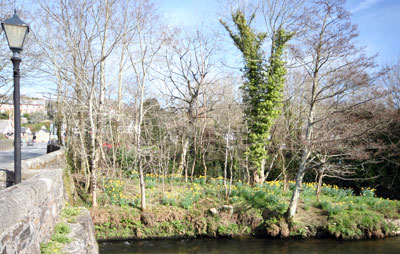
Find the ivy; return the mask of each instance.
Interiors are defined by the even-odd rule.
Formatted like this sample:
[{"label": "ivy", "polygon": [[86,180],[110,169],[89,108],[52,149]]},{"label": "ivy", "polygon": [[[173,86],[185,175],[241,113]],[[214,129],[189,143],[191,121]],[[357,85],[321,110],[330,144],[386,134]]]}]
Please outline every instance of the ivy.
[{"label": "ivy", "polygon": [[258,32],[251,28],[251,24],[255,17],[254,13],[247,23],[244,13],[238,9],[235,13],[232,13],[232,19],[237,30],[237,34],[233,32],[226,23],[220,20],[234,42],[235,46],[242,52],[245,64],[244,73],[245,82],[241,87],[243,94],[243,100],[245,108],[245,120],[249,130],[248,138],[250,145],[248,151],[249,157],[256,167],[260,170],[262,161],[268,158],[266,146],[268,145],[270,136],[270,130],[275,120],[281,113],[280,109],[282,105],[283,89],[286,71],[282,57],[286,43],[291,39],[294,33],[289,33],[281,29],[277,30],[272,39],[271,54],[267,62],[265,59],[262,45],[266,38],[266,33]]}]

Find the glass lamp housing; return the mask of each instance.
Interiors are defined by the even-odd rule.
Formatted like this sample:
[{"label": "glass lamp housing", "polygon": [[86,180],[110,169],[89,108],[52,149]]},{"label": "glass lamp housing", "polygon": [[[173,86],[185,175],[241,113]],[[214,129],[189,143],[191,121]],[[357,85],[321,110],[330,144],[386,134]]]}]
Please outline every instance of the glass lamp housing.
[{"label": "glass lamp housing", "polygon": [[29,32],[29,27],[25,22],[21,20],[15,12],[13,16],[12,17],[1,22],[2,29],[4,30],[9,46],[10,49],[14,52],[20,52],[23,48],[26,36]]}]

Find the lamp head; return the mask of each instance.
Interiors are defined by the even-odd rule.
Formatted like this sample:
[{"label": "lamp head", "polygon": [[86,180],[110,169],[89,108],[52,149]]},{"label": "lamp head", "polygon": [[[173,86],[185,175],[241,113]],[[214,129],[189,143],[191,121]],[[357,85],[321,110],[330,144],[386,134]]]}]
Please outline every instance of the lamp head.
[{"label": "lamp head", "polygon": [[20,53],[18,52],[22,51],[26,36],[29,32],[29,25],[22,21],[17,14],[16,10],[15,9],[14,14],[12,17],[1,22],[2,29],[4,30],[9,46],[10,50],[11,50],[15,53]]}]

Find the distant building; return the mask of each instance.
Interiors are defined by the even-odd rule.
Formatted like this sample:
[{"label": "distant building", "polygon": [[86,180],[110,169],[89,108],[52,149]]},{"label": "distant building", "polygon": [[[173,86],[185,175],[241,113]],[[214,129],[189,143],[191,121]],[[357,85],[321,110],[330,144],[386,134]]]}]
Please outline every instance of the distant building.
[{"label": "distant building", "polygon": [[48,142],[50,138],[50,132],[46,130],[46,129],[43,125],[41,129],[42,130],[40,130],[35,133],[36,137],[36,141],[39,142]]},{"label": "distant building", "polygon": [[21,130],[21,139],[26,142],[32,139],[32,135],[33,136],[31,131],[29,127],[22,127]]},{"label": "distant building", "polygon": [[[20,106],[21,114],[29,113],[29,114],[33,113],[38,112],[46,113],[46,100],[44,99],[37,99],[25,98],[20,100]],[[2,113],[9,112],[13,111],[13,103],[12,101],[8,101],[1,104],[0,105],[0,112]]]},{"label": "distant building", "polygon": [[1,122],[0,126],[1,128],[2,133],[8,138],[11,138],[13,134],[14,131],[13,122],[11,118],[8,120],[0,120]]}]

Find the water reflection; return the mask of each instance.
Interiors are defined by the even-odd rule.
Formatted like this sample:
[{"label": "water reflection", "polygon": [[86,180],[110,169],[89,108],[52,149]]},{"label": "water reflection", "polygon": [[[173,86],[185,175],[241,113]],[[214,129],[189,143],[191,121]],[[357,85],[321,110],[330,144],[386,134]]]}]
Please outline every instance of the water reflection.
[{"label": "water reflection", "polygon": [[320,240],[280,240],[258,239],[250,238],[252,239],[199,239],[177,240],[162,240],[140,241],[128,241],[99,243],[100,250],[100,254],[126,254],[130,253],[139,254],[218,254],[226,253],[233,254],[292,254],[315,254],[313,253],[334,254],[360,253],[365,254],[400,254],[400,238],[392,238],[372,240],[352,241],[339,241],[326,239]]}]

